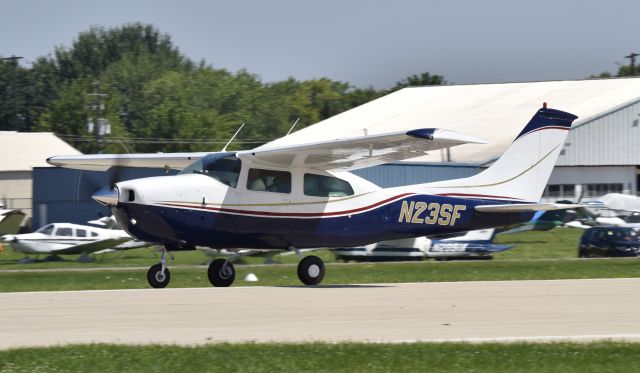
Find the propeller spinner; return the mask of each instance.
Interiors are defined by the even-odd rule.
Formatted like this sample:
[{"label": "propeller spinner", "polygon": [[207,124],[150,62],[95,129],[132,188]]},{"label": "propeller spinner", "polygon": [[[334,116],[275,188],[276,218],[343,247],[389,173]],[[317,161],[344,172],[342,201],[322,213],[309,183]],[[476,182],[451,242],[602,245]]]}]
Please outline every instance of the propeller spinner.
[{"label": "propeller spinner", "polygon": [[92,198],[99,203],[108,206],[114,206],[118,203],[119,197],[119,192],[118,188],[114,186],[114,188],[104,187],[99,190],[92,195]]}]

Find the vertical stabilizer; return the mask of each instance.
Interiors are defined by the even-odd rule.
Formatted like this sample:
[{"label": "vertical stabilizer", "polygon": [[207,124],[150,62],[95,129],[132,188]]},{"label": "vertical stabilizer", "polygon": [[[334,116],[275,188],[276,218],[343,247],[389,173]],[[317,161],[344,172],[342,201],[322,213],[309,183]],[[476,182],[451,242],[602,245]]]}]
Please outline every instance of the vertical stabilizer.
[{"label": "vertical stabilizer", "polygon": [[456,197],[493,199],[518,202],[537,202],[541,197],[573,121],[578,117],[562,111],[542,107],[532,118],[501,157],[490,167],[481,173],[472,177],[425,184],[420,185],[428,189],[425,193]]}]

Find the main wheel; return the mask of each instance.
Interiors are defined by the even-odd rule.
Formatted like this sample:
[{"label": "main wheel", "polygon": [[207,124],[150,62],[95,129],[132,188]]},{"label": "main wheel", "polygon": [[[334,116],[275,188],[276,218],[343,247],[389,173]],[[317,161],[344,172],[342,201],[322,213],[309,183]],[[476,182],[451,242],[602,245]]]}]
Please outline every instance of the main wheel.
[{"label": "main wheel", "polygon": [[235,276],[235,269],[232,263],[227,263],[227,261],[223,259],[217,259],[212,261],[208,268],[208,277],[211,284],[216,287],[228,287],[234,282]]},{"label": "main wheel", "polygon": [[320,283],[324,277],[325,273],[325,267],[323,261],[319,258],[315,256],[307,256],[300,261],[297,268],[297,273],[300,281],[306,285],[316,285]]},{"label": "main wheel", "polygon": [[164,273],[162,271],[162,264],[158,264],[151,266],[147,273],[147,279],[150,285],[154,288],[165,288],[169,284],[170,280],[170,272],[168,268],[165,268]]}]

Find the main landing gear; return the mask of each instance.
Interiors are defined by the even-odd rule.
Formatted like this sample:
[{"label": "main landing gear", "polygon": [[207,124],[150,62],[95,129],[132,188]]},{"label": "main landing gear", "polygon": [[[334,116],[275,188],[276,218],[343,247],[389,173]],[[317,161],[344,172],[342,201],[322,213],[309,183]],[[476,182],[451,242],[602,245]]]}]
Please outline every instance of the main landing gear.
[{"label": "main landing gear", "polygon": [[321,282],[324,277],[325,273],[325,267],[323,261],[319,257],[313,256],[307,256],[302,259],[299,263],[297,269],[298,279],[299,277],[300,281],[306,285],[317,285]]},{"label": "main landing gear", "polygon": [[[289,248],[297,253],[301,259],[297,267],[297,272],[299,280],[306,285],[318,285],[323,280],[325,273],[325,266],[322,260],[316,256],[311,256],[303,257],[299,250],[293,248]],[[216,259],[212,261],[208,268],[207,273],[209,281],[214,287],[229,287],[234,282],[236,273],[234,266],[231,261],[238,257],[246,254],[237,254],[228,259]],[[151,266],[147,273],[147,278],[150,285],[154,288],[164,288],[169,284],[170,278],[170,272],[166,265],[167,250],[164,248],[160,262],[161,263]],[[173,253],[168,252],[172,259],[174,258]],[[256,251],[247,251],[247,253],[253,253]]]}]

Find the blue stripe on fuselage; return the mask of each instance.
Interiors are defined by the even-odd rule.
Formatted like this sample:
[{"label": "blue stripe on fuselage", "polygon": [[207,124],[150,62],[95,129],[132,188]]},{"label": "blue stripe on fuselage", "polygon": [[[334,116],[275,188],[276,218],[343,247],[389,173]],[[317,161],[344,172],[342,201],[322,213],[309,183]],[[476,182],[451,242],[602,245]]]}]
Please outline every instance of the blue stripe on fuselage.
[{"label": "blue stripe on fuselage", "polygon": [[[531,219],[533,213],[482,213],[474,211],[474,207],[481,204],[504,204],[504,201],[479,200],[425,195],[413,195],[372,210],[352,215],[320,218],[270,217],[230,214],[205,210],[141,205],[133,203],[121,203],[112,209],[117,219],[130,234],[141,240],[158,243],[181,242],[191,245],[219,248],[238,248],[281,249],[293,246],[300,248],[357,246],[381,241],[480,229],[522,223]],[[446,218],[446,212],[437,216],[441,223],[428,224],[424,221],[433,221],[433,215],[436,205],[445,210],[444,206],[465,206],[458,209],[459,216],[452,225]],[[410,207],[412,212],[411,217],[408,211]],[[135,225],[130,221],[135,218]]]}]

